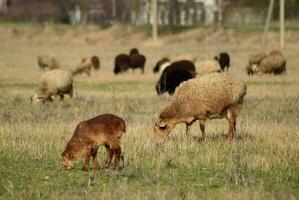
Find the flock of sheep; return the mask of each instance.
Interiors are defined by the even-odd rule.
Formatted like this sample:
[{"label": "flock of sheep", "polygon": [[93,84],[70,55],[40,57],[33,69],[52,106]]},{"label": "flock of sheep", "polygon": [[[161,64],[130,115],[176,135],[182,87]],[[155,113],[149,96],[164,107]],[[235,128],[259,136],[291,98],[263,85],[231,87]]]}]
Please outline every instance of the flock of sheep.
[{"label": "flock of sheep", "polygon": [[[230,56],[226,53],[221,53],[213,60],[201,61],[197,62],[191,57],[183,56],[172,58],[172,62],[169,58],[161,58],[153,69],[153,73],[160,73],[160,77],[156,85],[156,90],[159,95],[167,92],[172,96],[165,108],[161,111],[159,116],[154,125],[154,137],[158,145],[163,143],[176,125],[182,123],[186,124],[186,135],[189,136],[189,130],[191,125],[198,119],[202,135],[202,140],[206,142],[205,127],[205,123],[207,119],[225,118],[228,120],[228,128],[227,141],[232,142],[236,132],[236,122],[247,88],[243,81],[236,79],[228,72],[230,65]],[[114,162],[113,167],[116,169],[120,168],[120,161],[122,157],[120,143],[121,137],[126,131],[126,125],[124,120],[117,116],[112,114],[103,114],[91,119],[79,123],[65,150],[62,154],[63,163],[66,169],[71,169],[76,161],[82,156],[84,156],[83,170],[89,170],[89,162],[92,157],[94,168],[97,169],[98,165],[96,157],[99,146],[104,145],[107,151],[107,158],[105,167],[109,167],[114,157]],[[73,77],[78,74],[85,73],[89,75],[92,68],[99,69],[100,63],[98,57],[85,58],[76,66],[70,70],[60,69],[60,64],[54,57],[48,56],[38,56],[38,65],[43,69],[47,68],[52,69],[43,74],[40,80],[37,92],[31,98],[33,102],[42,102],[51,101],[58,96],[63,99],[65,93],[72,97],[73,93]],[[281,52],[276,50],[268,53],[259,53],[250,57],[246,70],[249,75],[269,73],[277,75],[286,72],[286,60]],[[145,56],[139,53],[138,49],[134,48],[127,54],[121,54],[115,57],[114,74],[125,73],[130,68],[134,70],[140,68],[143,74],[146,60]]]}]

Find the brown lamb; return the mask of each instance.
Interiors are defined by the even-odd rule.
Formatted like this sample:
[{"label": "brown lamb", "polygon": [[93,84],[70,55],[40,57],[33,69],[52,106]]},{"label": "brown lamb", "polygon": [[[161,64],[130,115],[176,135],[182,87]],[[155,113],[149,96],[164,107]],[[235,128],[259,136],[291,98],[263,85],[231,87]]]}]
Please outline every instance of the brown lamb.
[{"label": "brown lamb", "polygon": [[93,160],[94,169],[98,169],[98,162],[96,158],[99,146],[104,145],[106,149],[107,153],[107,159],[105,163],[105,167],[109,167],[114,156],[113,169],[119,169],[119,164],[121,157],[121,152],[120,141],[121,137],[126,131],[126,126],[124,120],[121,118],[112,114],[104,114],[82,122],[78,124],[72,137],[68,143],[66,148],[62,155],[63,164],[66,169],[71,169],[74,165],[76,160],[80,159],[80,156],[84,156],[84,161],[82,170],[87,171],[89,170],[89,163],[91,156]]}]

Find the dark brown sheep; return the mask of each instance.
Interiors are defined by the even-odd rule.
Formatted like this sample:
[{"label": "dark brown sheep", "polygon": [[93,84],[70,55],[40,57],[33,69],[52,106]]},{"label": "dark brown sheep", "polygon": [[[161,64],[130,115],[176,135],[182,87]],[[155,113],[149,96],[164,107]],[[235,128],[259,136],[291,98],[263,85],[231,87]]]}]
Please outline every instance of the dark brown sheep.
[{"label": "dark brown sheep", "polygon": [[115,57],[114,74],[117,74],[122,73],[126,71],[127,71],[130,65],[130,56],[126,54],[119,54],[119,55]]},{"label": "dark brown sheep", "polygon": [[68,143],[66,148],[62,155],[63,164],[66,169],[71,169],[77,160],[83,155],[84,157],[84,161],[82,170],[89,171],[89,163],[91,156],[93,160],[94,169],[98,169],[98,163],[96,157],[99,146],[104,145],[106,149],[107,153],[107,158],[106,162],[105,167],[109,167],[114,155],[114,163],[113,167],[116,169],[119,168],[119,162],[121,158],[121,153],[120,140],[122,136],[126,131],[126,125],[123,119],[119,117],[112,114],[103,114],[91,119],[81,122],[78,124],[72,137]]},{"label": "dark brown sheep", "polygon": [[130,55],[130,62],[129,69],[130,67],[133,71],[138,68],[142,69],[141,70],[142,75],[144,72],[144,68],[146,61],[146,57],[144,55],[138,54],[132,54],[134,55]]}]

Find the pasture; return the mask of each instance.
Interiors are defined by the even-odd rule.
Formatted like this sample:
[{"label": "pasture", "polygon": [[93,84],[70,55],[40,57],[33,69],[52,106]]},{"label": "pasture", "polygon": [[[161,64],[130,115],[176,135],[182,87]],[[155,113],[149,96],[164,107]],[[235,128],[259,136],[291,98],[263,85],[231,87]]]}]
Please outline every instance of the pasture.
[{"label": "pasture", "polygon": [[[86,32],[74,27],[43,27],[28,25],[13,25],[1,24],[0,29],[0,189],[0,199],[230,199],[299,199],[299,32],[287,32],[287,37],[285,54],[287,59],[287,74],[280,76],[269,75],[249,77],[245,72],[248,56],[253,53],[278,47],[278,34],[271,31],[268,48],[259,46],[261,32],[253,33],[239,32],[232,29],[214,33],[210,28],[192,30],[174,35],[164,36],[158,44],[152,44],[147,36],[140,31],[118,27],[100,31],[94,27],[88,27]],[[200,140],[201,135],[198,122],[193,124],[192,131],[192,141],[186,139],[184,124],[177,126],[162,148],[155,148],[153,141],[153,127],[155,119],[168,100],[164,97],[158,97],[154,87],[158,77],[151,72],[155,62],[164,56],[187,53],[200,58],[213,58],[219,51],[228,51],[232,59],[231,74],[244,80],[248,88],[243,107],[237,123],[237,138],[231,145],[226,142],[227,124],[226,119],[208,121],[206,129],[208,142],[203,144]],[[82,160],[70,171],[64,170],[60,160],[60,156],[78,123],[82,121],[103,113],[112,113],[124,118],[127,124],[127,131],[123,136],[121,145],[124,152],[125,166],[121,171],[107,169],[85,172],[81,171]],[[36,62],[36,56],[41,53],[53,53],[67,69],[78,63],[83,56],[98,55],[101,61],[101,68],[89,77],[85,75],[75,77],[74,92],[74,99],[67,98],[62,102],[48,103],[44,105],[31,105],[29,100],[42,73]],[[114,55],[124,52],[128,52],[131,47],[137,47],[147,58],[144,76],[137,71],[117,76],[113,74]],[[102,165],[107,154],[101,146],[98,159]]]}]

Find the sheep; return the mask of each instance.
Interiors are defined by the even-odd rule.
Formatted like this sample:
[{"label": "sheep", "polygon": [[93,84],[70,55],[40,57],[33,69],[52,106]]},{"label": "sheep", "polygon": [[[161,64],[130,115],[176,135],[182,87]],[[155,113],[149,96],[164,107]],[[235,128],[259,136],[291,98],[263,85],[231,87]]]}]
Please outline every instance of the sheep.
[{"label": "sheep", "polygon": [[116,74],[116,75],[120,73],[122,73],[128,70],[128,69],[130,65],[130,56],[126,54],[120,54],[115,57],[114,68],[114,74]]},{"label": "sheep", "polygon": [[[195,68],[194,64],[190,61],[186,60],[181,60],[183,61],[178,61],[173,63],[164,69],[157,83],[156,84],[156,90],[159,96],[160,95],[164,93],[167,92],[171,95],[173,93],[175,88],[182,82],[191,78],[195,77]],[[182,74],[182,71],[186,71],[184,72]]]},{"label": "sheep", "polygon": [[79,64],[77,65],[71,70],[74,75],[78,75],[84,73],[86,73],[89,77],[92,67],[96,70],[98,70],[100,67],[100,61],[98,57],[97,56],[93,56],[90,58],[83,58]]},{"label": "sheep", "polygon": [[260,64],[262,60],[268,56],[267,53],[263,52],[260,52],[256,54],[250,56],[248,63],[248,67],[247,65],[246,69],[248,75],[253,75],[255,71],[257,66]]},{"label": "sheep", "polygon": [[199,61],[195,63],[196,72],[197,76],[201,76],[212,73],[217,72],[221,72],[221,70],[219,65],[216,61],[212,60],[201,60],[203,61]]},{"label": "sheep", "polygon": [[82,170],[87,171],[89,170],[89,161],[92,156],[94,169],[98,169],[97,154],[98,149],[101,145],[105,146],[107,153],[107,159],[105,165],[106,169],[109,167],[114,156],[113,168],[118,170],[120,160],[122,157],[121,151],[120,142],[122,136],[126,131],[126,126],[125,121],[121,118],[115,115],[111,114],[103,114],[88,120],[80,122],[77,126],[71,138],[61,156],[65,169],[71,169],[74,165],[76,160],[80,159],[80,156],[84,156],[84,161],[83,165]]},{"label": "sheep", "polygon": [[154,137],[157,143],[160,144],[164,142],[167,137],[177,124],[182,123],[186,123],[186,135],[189,136],[189,128],[194,121],[199,120],[201,132],[202,132],[202,140],[206,142],[205,127],[206,119],[227,118],[229,125],[227,140],[231,143],[236,133],[236,120],[240,111],[240,107],[242,104],[247,88],[245,84],[241,81],[233,78],[229,73],[225,72],[223,73],[213,73],[197,78],[191,79],[182,83],[176,90],[172,98],[166,107],[163,109],[155,123],[154,128]]},{"label": "sheep", "polygon": [[133,71],[133,73],[135,69],[139,68],[141,69],[141,73],[144,74],[144,68],[146,61],[146,57],[144,55],[140,54],[132,54],[134,55],[130,55],[129,58],[130,62],[129,63],[129,69],[130,67]]},{"label": "sheep", "polygon": [[170,58],[165,57],[163,58],[162,59],[158,61],[153,69],[153,73],[156,73],[161,72],[167,67],[170,65],[171,65],[171,63],[169,59]]},{"label": "sheep", "polygon": [[38,65],[41,70],[46,70],[44,69],[49,68],[51,70],[60,68],[60,64],[58,60],[53,56],[49,55],[38,55],[37,59]]},{"label": "sheep", "polygon": [[214,59],[217,60],[220,66],[222,72],[227,71],[229,70],[230,64],[230,57],[228,53],[224,52],[220,53],[217,57],[216,55]]},{"label": "sheep", "polygon": [[284,73],[286,70],[286,60],[282,53],[280,51],[276,50],[272,50],[269,54],[263,53],[259,53],[254,55],[250,57],[249,61],[249,65],[246,68],[247,74],[250,75],[256,74],[261,75],[267,73],[271,73],[275,75]]},{"label": "sheep", "polygon": [[52,97],[57,97],[57,94],[62,99],[64,98],[64,94],[68,94],[72,99],[73,95],[73,76],[72,72],[68,70],[58,69],[54,69],[43,74],[40,79],[37,91],[36,92],[31,98],[31,102],[36,103],[41,102],[43,103],[47,101],[52,101]]},{"label": "sheep", "polygon": [[175,55],[171,60],[175,62],[176,61],[184,60],[188,60],[194,63],[196,61],[196,57],[195,59],[192,55],[186,54],[178,54],[180,55]]},{"label": "sheep", "polygon": [[132,55],[137,54],[138,55],[139,54],[139,50],[136,48],[132,48],[129,53],[129,55]]},{"label": "sheep", "polygon": [[275,54],[270,55],[263,59],[259,65],[257,67],[255,71],[256,74],[259,75],[267,73],[272,73],[275,75],[281,74],[286,72],[286,60],[283,56],[283,55],[275,53]]}]

